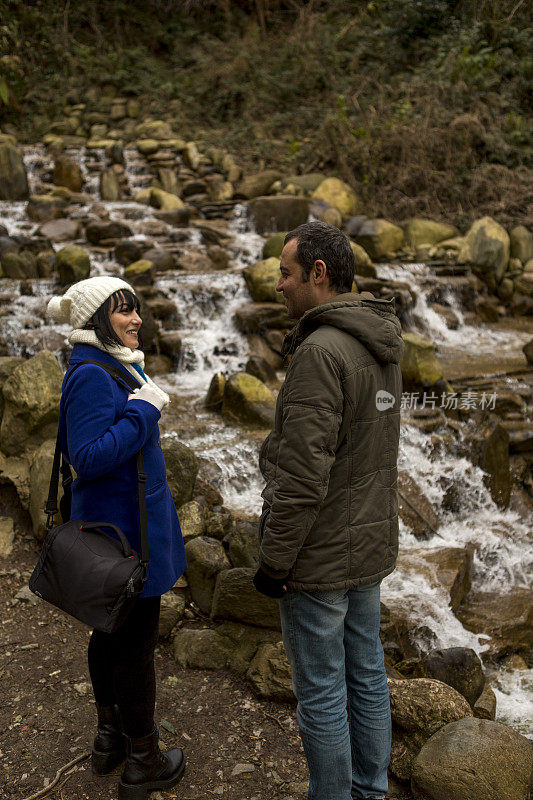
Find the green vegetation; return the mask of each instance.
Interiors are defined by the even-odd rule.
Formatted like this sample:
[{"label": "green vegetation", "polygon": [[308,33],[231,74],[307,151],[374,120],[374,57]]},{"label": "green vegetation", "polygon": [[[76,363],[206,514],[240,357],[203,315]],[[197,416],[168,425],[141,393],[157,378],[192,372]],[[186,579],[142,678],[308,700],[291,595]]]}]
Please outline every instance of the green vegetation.
[{"label": "green vegetation", "polygon": [[459,223],[479,213],[491,213],[505,223],[515,219],[532,224],[531,183],[533,172],[533,69],[531,0],[373,0],[369,3],[341,0],[221,0],[217,2],[173,0],[105,0],[77,3],[36,0],[30,4],[0,0],[0,125],[4,131],[13,125],[21,140],[32,141],[62,115],[66,103],[84,102],[96,111],[107,96],[137,96],[143,110],[155,118],[168,118],[179,135],[227,148],[245,168],[279,167],[290,172],[322,170],[334,173],[354,186],[373,212],[399,219],[416,213],[444,215]]}]

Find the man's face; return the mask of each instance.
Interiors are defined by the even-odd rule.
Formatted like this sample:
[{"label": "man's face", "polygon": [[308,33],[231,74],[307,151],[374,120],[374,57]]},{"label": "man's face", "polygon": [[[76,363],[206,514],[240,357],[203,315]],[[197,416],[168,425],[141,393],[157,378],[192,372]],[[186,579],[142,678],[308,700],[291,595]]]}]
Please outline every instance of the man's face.
[{"label": "man's face", "polygon": [[299,319],[305,312],[318,305],[318,300],[311,280],[303,281],[302,269],[296,259],[297,239],[291,239],[283,248],[280,261],[280,277],[275,290],[283,293],[289,317],[293,319]]}]

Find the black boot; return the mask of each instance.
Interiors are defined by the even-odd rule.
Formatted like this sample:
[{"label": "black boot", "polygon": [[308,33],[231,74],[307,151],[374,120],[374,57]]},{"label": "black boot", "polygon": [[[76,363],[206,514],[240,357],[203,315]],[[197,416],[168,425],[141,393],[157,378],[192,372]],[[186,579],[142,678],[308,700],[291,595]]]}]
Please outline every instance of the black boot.
[{"label": "black boot", "polygon": [[126,758],[126,739],[122,732],[122,728],[117,706],[102,706],[96,704],[98,719],[97,734],[94,741],[91,757],[92,771],[97,774],[104,775],[109,773]]},{"label": "black boot", "polygon": [[182,750],[176,748],[163,753],[158,747],[158,730],[156,725],[153,732],[147,736],[140,738],[127,738],[128,753],[126,763],[119,784],[119,800],[145,800],[150,792],[157,790],[166,790],[178,783],[182,776],[185,768],[185,758]]}]

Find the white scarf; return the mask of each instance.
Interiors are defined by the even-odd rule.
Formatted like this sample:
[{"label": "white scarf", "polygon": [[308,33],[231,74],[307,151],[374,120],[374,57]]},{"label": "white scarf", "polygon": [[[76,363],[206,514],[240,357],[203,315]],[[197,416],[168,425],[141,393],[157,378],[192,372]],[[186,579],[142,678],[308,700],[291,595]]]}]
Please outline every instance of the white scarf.
[{"label": "white scarf", "polygon": [[73,329],[69,336],[68,340],[71,345],[78,344],[88,344],[97,348],[109,354],[118,361],[139,381],[140,385],[147,383],[157,393],[167,405],[170,401],[169,395],[161,389],[146,375],[146,381],[141,374],[131,365],[138,364],[143,370],[145,361],[145,357],[143,352],[139,350],[132,350],[125,346],[120,345],[104,346],[98,339],[94,330],[84,329]]}]

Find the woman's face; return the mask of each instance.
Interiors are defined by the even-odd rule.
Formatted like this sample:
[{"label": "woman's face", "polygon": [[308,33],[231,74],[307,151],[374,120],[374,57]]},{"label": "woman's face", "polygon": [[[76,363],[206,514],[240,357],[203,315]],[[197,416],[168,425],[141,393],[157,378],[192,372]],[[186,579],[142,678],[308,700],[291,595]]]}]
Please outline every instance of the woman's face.
[{"label": "woman's face", "polygon": [[123,345],[133,350],[137,349],[139,345],[138,332],[142,324],[142,320],[135,309],[130,309],[127,304],[120,301],[118,305],[109,315],[111,326]]}]

